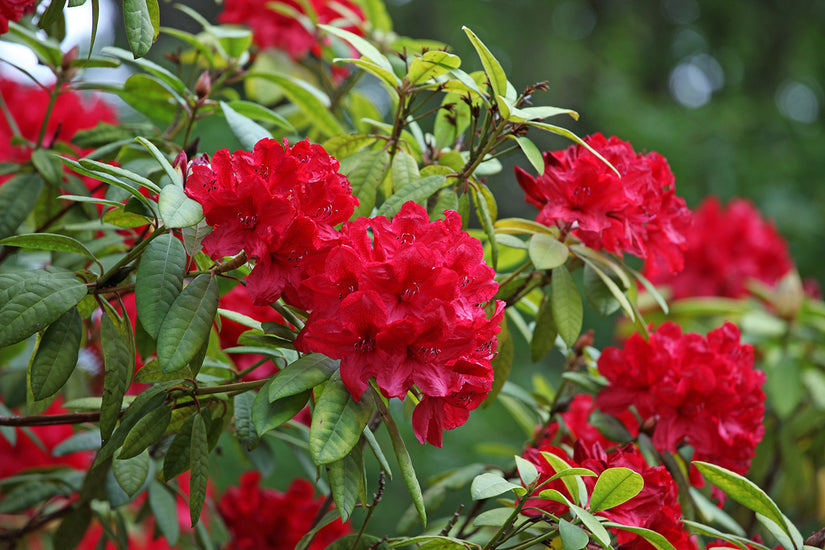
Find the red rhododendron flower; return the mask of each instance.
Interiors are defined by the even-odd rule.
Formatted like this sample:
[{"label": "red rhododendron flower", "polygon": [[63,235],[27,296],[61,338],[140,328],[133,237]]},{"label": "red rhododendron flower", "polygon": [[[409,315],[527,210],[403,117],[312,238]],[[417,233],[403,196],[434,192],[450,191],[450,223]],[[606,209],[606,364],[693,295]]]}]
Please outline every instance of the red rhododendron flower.
[{"label": "red rhododendron flower", "polygon": [[[633,443],[606,453],[599,442],[588,444],[578,441],[575,446],[572,461],[560,447],[544,446],[527,450],[523,456],[537,466],[542,482],[557,472],[541,453],[546,452],[558,456],[573,467],[581,467],[589,469],[598,475],[609,468],[624,467],[641,474],[645,485],[640,493],[626,502],[596,514],[618,523],[650,529],[664,536],[678,550],[695,550],[696,546],[681,523],[681,509],[678,499],[678,487],[664,466],[650,467]],[[537,498],[539,491],[553,488],[573,500],[563,482],[558,479],[544,485],[529,499],[524,512],[528,514],[537,514],[536,508],[558,515],[569,512],[567,506],[555,501]],[[638,535],[618,529],[610,529],[617,535],[618,547],[623,550],[653,550],[653,546]],[[581,477],[589,494],[595,485],[597,477]]]},{"label": "red rhododendron flower", "polygon": [[[315,517],[323,502],[323,498],[314,498],[314,487],[305,479],[297,479],[292,482],[286,493],[259,487],[261,474],[253,471],[242,474],[239,487],[230,487],[219,501],[217,507],[232,537],[226,550],[292,550],[312,526]],[[338,519],[319,530],[308,550],[321,550],[337,539],[351,532],[351,526]]]},{"label": "red rhododendron flower", "polygon": [[620,414],[633,405],[643,421],[655,421],[652,439],[657,449],[674,452],[683,444],[690,444],[694,450],[693,459],[708,461],[742,474],[747,472],[756,447],[764,433],[763,421],[765,396],[761,388],[765,378],[764,372],[753,370],[753,347],[741,344],[739,329],[730,322],[704,336],[692,333],[683,334],[679,325],[669,322],[664,324],[646,342],[640,335],[633,335],[625,343],[624,350],[613,347],[604,350],[598,361],[599,372],[609,381],[609,386],[600,392],[596,400],[597,407],[610,414]]},{"label": "red rhododendron flower", "polygon": [[749,279],[755,279],[769,285],[775,285],[793,266],[787,244],[771,222],[764,219],[753,204],[743,199],[735,199],[724,208],[716,197],[709,197],[702,202],[695,212],[691,231],[687,235],[687,247],[685,251],[685,269],[678,274],[646,272],[653,283],[670,286],[674,299],[698,296],[715,296],[739,298],[747,294],[746,285]]},{"label": "red rhododendron flower", "polygon": [[9,21],[19,21],[25,14],[34,10],[36,0],[0,0],[0,34],[6,33],[9,29],[8,24]]},{"label": "red rhododendron flower", "polygon": [[607,139],[599,133],[585,138],[587,144],[606,158],[622,174],[621,178],[607,165],[583,146],[577,145],[562,151],[544,153],[545,173],[535,178],[516,166],[516,178],[526,194],[526,201],[540,209],[536,220],[546,225],[556,225],[564,232],[571,232],[590,248],[621,254],[626,252],[647,260],[648,271],[655,272],[660,269],[675,273],[683,268],[682,250],[685,246],[685,236],[691,217],[683,199],[675,195],[674,177],[664,157],[654,152],[643,155],[635,152],[630,144],[613,137]]},{"label": "red rhododendron flower", "polygon": [[[564,412],[560,413],[561,422],[552,422],[533,439],[543,445],[561,443],[572,446],[576,441],[581,441],[588,446],[598,442],[603,447],[608,448],[623,441],[613,441],[601,433],[590,421],[590,415],[595,411],[595,398],[589,394],[576,394]],[[639,428],[637,419],[631,411],[625,411],[616,418],[623,424],[633,438],[638,435]]]},{"label": "red rhododendron flower", "polygon": [[[261,48],[275,48],[285,51],[295,60],[299,60],[311,52],[317,56],[320,55],[320,45],[314,29],[307,26],[309,21],[302,2],[292,0],[225,0],[223,12],[217,18],[222,23],[231,23],[248,25],[253,31],[253,41]],[[317,18],[317,23],[326,24],[343,21],[348,22],[342,28],[362,36],[362,32],[357,25],[364,20],[363,12],[356,4],[348,0],[309,0]],[[281,13],[267,4],[280,4],[297,12],[304,20]]]},{"label": "red rhododendron flower", "polygon": [[305,140],[290,146],[272,139],[263,139],[256,144],[253,152],[237,151],[231,154],[226,149],[215,152],[210,163],[199,160],[192,162],[185,186],[187,194],[202,205],[206,220],[214,229],[203,241],[204,248],[214,258],[234,255],[243,250],[257,262],[247,281],[247,288],[257,306],[274,302],[285,292],[290,293],[305,277],[318,271],[323,265],[325,252],[337,242],[338,236],[332,227],[350,218],[358,201],[352,194],[348,180],[338,172],[338,162],[321,147]]},{"label": "red rhododendron flower", "polygon": [[341,377],[353,397],[359,400],[372,378],[385,396],[402,398],[415,386],[423,397],[413,413],[413,425],[418,439],[441,447],[442,431],[465,423],[469,410],[475,409],[491,389],[493,376],[491,365],[504,304],[498,303],[489,320],[483,307],[497,292],[493,270],[484,263],[481,244],[461,229],[461,219],[456,212],[448,211],[444,220],[430,222],[425,208],[408,201],[392,221],[384,217],[358,219],[343,225],[341,241],[327,253],[325,267],[303,282],[298,291],[300,306],[313,312],[295,343],[298,350],[320,352],[341,361]]}]

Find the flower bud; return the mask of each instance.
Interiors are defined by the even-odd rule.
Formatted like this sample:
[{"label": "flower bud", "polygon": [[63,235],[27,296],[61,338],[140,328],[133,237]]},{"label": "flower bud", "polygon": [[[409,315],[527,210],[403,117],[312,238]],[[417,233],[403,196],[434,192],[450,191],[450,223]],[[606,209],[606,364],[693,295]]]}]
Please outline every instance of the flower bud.
[{"label": "flower bud", "polygon": [[204,71],[198,79],[195,88],[195,90],[199,100],[203,100],[207,98],[210,94],[211,90],[211,79],[208,71]]}]

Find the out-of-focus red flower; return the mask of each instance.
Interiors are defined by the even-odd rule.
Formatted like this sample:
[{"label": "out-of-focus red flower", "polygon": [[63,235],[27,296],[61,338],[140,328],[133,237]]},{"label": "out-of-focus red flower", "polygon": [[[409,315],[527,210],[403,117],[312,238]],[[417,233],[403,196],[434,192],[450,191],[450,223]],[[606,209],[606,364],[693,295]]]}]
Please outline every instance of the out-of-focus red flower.
[{"label": "out-of-focus red flower", "polygon": [[[0,436],[0,479],[16,475],[29,468],[64,466],[79,469],[86,469],[91,463],[94,454],[90,452],[80,452],[58,457],[52,456],[53,448],[76,433],[70,425],[55,425],[30,428],[44,447],[39,446],[22,429],[16,428],[16,443],[13,447],[5,437]],[[62,399],[57,398],[43,414],[47,415],[65,413],[62,409]]]},{"label": "out-of-focus red flower", "polygon": [[[581,441],[588,446],[598,442],[603,447],[608,448],[622,442],[609,440],[589,420],[595,408],[593,395],[587,394],[576,394],[565,412],[560,413],[563,426],[556,422],[549,424],[534,440],[538,441],[540,445],[553,444],[558,436],[558,442],[572,446],[577,441]],[[618,415],[618,420],[626,427],[631,436],[635,437],[639,431],[638,421],[631,411],[626,411]]]},{"label": "out-of-focus red flower", "polygon": [[[678,550],[695,550],[696,546],[680,521],[681,509],[678,499],[678,487],[664,466],[650,467],[633,443],[606,453],[598,442],[587,444],[580,440],[575,445],[572,461],[561,448],[550,446],[528,449],[523,457],[535,464],[543,482],[557,472],[541,453],[547,452],[558,456],[574,467],[581,467],[589,469],[598,475],[609,468],[624,467],[641,474],[645,486],[638,495],[618,506],[596,513],[617,523],[650,529],[664,536]],[[553,514],[562,514],[568,512],[568,507],[555,501],[537,498],[538,492],[551,488],[559,491],[572,500],[570,494],[560,479],[544,485],[528,502],[525,514],[534,514],[538,512],[529,508],[537,508]],[[652,550],[653,546],[638,535],[617,529],[610,529],[617,535],[618,547],[623,550]],[[589,494],[597,482],[595,477],[582,477]]]},{"label": "out-of-focus red flower", "polygon": [[370,219],[361,218],[343,225],[341,242],[329,251],[324,268],[302,283],[298,293],[301,306],[313,311],[295,343],[298,350],[320,352],[341,361],[341,379],[355,398],[359,400],[373,377],[384,396],[402,398],[415,385],[423,397],[413,413],[413,426],[419,441],[441,446],[443,429],[451,429],[466,422],[469,410],[475,409],[491,389],[493,374],[490,362],[495,353],[498,326],[504,311],[500,302],[489,320],[483,307],[498,291],[493,270],[484,263],[481,244],[462,230],[459,214],[448,210],[444,220],[430,222],[425,208],[407,201],[392,221],[382,216]]},{"label": "out-of-focus red flower", "polygon": [[206,221],[215,228],[203,241],[204,248],[214,258],[234,255],[243,250],[257,262],[247,280],[247,288],[257,306],[274,302],[284,293],[291,293],[308,274],[317,272],[322,268],[326,251],[339,239],[332,226],[349,219],[358,203],[346,178],[338,172],[338,162],[321,147],[304,140],[292,146],[272,139],[263,139],[255,145],[254,152],[240,151],[230,154],[226,149],[215,152],[210,163],[193,162],[186,183],[186,193],[202,205]]},{"label": "out-of-focus red flower", "polygon": [[[312,526],[315,517],[323,502],[323,498],[315,498],[313,486],[305,479],[297,479],[292,482],[286,493],[259,487],[261,473],[252,471],[242,474],[239,487],[230,487],[218,502],[217,508],[232,536],[226,550],[292,550]],[[308,550],[321,550],[337,539],[351,532],[351,526],[337,519],[319,531]]]},{"label": "out-of-focus red flower", "polygon": [[646,274],[656,285],[669,285],[674,299],[701,296],[714,296],[739,298],[748,294],[746,286],[749,279],[755,279],[771,286],[777,283],[793,266],[787,243],[776,229],[773,223],[763,218],[753,204],[743,199],[734,199],[724,208],[716,197],[709,197],[703,201],[694,213],[694,220],[691,230],[687,235],[684,270],[677,274],[662,271],[655,273],[646,270]]},{"label": "out-of-focus red flower", "polygon": [[[287,52],[293,60],[300,60],[311,52],[316,56],[320,55],[321,48],[316,31],[313,27],[306,26],[306,22],[279,12],[272,8],[268,4],[281,4],[296,11],[306,17],[305,9],[301,2],[292,0],[225,0],[223,12],[217,18],[222,23],[245,24],[253,30],[253,41],[261,48],[275,48]],[[342,28],[359,35],[364,35],[358,25],[365,20],[363,13],[357,5],[348,0],[309,0],[317,17],[317,23],[326,24],[346,22]]]},{"label": "out-of-focus red flower", "polygon": [[765,378],[764,372],[753,370],[754,355],[752,346],[740,344],[740,330],[730,322],[704,336],[692,333],[683,334],[679,325],[668,322],[655,331],[647,342],[638,333],[627,340],[623,349],[612,347],[604,350],[598,361],[599,372],[608,380],[609,386],[598,394],[595,405],[608,414],[621,414],[633,405],[643,420],[655,423],[652,441],[658,450],[675,452],[681,444],[690,444],[694,450],[693,459],[708,461],[742,474],[747,472],[756,447],[764,433],[763,419],[765,395],[761,388]]},{"label": "out-of-focus red flower", "polygon": [[[246,315],[258,321],[285,324],[283,317],[270,306],[255,306],[249,294],[242,285],[237,285],[220,298],[219,307]],[[219,332],[221,347],[225,349],[237,346],[240,335],[250,329],[227,318],[222,318]],[[254,380],[266,378],[276,373],[278,368],[270,361],[261,365],[246,376],[244,380]],[[260,360],[264,356],[251,354],[228,354],[240,371],[244,370]]]},{"label": "out-of-focus red flower", "polygon": [[36,0],[0,0],[0,34],[6,33],[9,29],[8,24],[9,21],[19,21],[25,14],[34,10]]},{"label": "out-of-focus red flower", "polygon": [[683,268],[682,251],[685,247],[685,235],[690,224],[691,215],[682,198],[675,195],[674,177],[664,157],[654,152],[643,155],[635,152],[630,144],[615,137],[608,138],[596,133],[584,140],[604,157],[622,174],[621,178],[602,161],[581,145],[572,146],[566,150],[544,153],[545,173],[535,178],[517,166],[515,170],[517,181],[525,192],[527,202],[541,209],[536,220],[545,225],[555,225],[566,232],[571,232],[590,248],[621,254],[628,253],[644,259],[649,272],[677,272]]}]

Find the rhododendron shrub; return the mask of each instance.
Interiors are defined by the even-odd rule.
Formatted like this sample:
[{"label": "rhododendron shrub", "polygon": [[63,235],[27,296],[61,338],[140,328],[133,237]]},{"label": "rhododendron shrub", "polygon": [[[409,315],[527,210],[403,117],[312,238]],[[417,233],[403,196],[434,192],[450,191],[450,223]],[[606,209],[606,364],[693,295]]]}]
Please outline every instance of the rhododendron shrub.
[{"label": "rhododendron shrub", "polygon": [[[559,118],[579,113],[546,104],[548,83],[523,87],[509,77],[481,36],[462,28],[473,54],[462,58],[446,45],[398,35],[381,0],[226,1],[215,20],[179,5],[194,29],[182,30],[156,0],[123,0],[120,48],[61,50],[65,2],[0,2],[0,25],[13,18],[6,39],[31,50],[41,67],[18,71],[23,83],[0,79],[0,515],[0,548],[223,548],[384,549],[392,548],[693,550],[721,540],[742,548],[782,545],[787,550],[821,547],[822,533],[801,537],[815,527],[825,443],[821,433],[825,304],[805,292],[779,235],[746,203],[704,203],[693,215],[678,195],[667,159],[613,136],[576,137]],[[547,132],[575,143],[542,155],[537,138]],[[521,151],[514,176],[498,159]],[[518,213],[523,191],[538,216]],[[44,70],[54,85],[33,81]],[[159,35],[167,42],[163,52],[152,46]],[[91,9],[93,29],[103,10]]]}]

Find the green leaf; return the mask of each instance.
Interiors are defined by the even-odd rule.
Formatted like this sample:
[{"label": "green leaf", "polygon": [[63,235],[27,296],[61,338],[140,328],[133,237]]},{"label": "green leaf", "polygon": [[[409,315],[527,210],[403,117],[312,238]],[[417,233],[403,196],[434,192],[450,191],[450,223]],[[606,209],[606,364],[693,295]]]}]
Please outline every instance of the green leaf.
[{"label": "green leaf", "polygon": [[162,406],[149,412],[137,422],[127,435],[118,457],[123,460],[131,458],[141,453],[152,444],[156,442],[165,432],[171,420],[172,412],[170,408],[166,406]]},{"label": "green leaf", "polygon": [[611,550],[610,537],[603,525],[598,520],[598,519],[587,511],[571,503],[570,506],[571,511],[577,516],[591,533],[594,539],[606,550]]},{"label": "green leaf", "polygon": [[[369,42],[363,38],[353,33],[341,28],[323,24],[318,24],[319,28],[350,43],[363,57],[394,76],[392,65],[387,57],[382,54]],[[400,81],[395,76],[395,85],[400,84]]]},{"label": "green leaf", "polygon": [[19,342],[48,326],[77,304],[87,293],[87,287],[71,273],[52,273],[41,270],[21,272],[14,282],[0,291],[0,348]]},{"label": "green leaf", "polygon": [[243,100],[233,100],[235,101],[221,102],[221,107],[227,105],[238,114],[254,120],[258,120],[272,123],[291,131],[294,132],[295,130],[286,118],[276,112],[257,103]]},{"label": "green leaf", "polygon": [[160,215],[165,225],[170,228],[179,228],[195,226],[204,218],[202,206],[196,201],[188,197],[182,187],[175,185],[168,185],[161,190],[159,197],[158,206]]},{"label": "green leaf", "polygon": [[163,468],[163,475],[165,480],[168,481],[190,469],[191,443],[192,433],[195,416],[194,414],[186,419],[181,426],[172,441],[164,459]]},{"label": "green leaf", "polygon": [[465,26],[461,28],[467,35],[480,58],[485,71],[489,79],[493,96],[506,96],[507,88],[507,77],[498,61],[489,50],[473,32]]},{"label": "green leaf", "polygon": [[544,174],[545,166],[542,154],[536,145],[528,138],[524,136],[516,136],[510,135],[509,137],[515,140],[531,164],[538,172],[539,176]]},{"label": "green leaf", "polygon": [[651,544],[658,550],[675,550],[675,547],[662,535],[654,531],[642,527],[630,526],[608,521],[604,523],[604,525],[612,528],[626,531],[637,534]]},{"label": "green leaf", "polygon": [[258,393],[252,405],[252,420],[259,437],[289,421],[305,407],[312,392],[307,391],[270,402],[268,397],[270,381]]},{"label": "green leaf", "polygon": [[271,139],[272,135],[268,130],[258,124],[253,120],[241,114],[224,102],[219,103],[228,124],[232,132],[246,150],[252,151],[256,143],[263,139]]},{"label": "green leaf", "polygon": [[541,122],[532,121],[528,121],[523,122],[527,125],[542,129],[567,138],[584,147],[608,166],[617,176],[621,177],[620,172],[603,156],[575,134],[567,129],[557,126]]},{"label": "green leaf", "polygon": [[384,424],[388,431],[401,474],[410,495],[424,527],[426,527],[427,519],[423,496],[411,459],[396,424],[384,405],[379,399],[378,405],[384,420]]},{"label": "green leaf", "polygon": [[513,508],[509,507],[501,507],[485,511],[474,518],[472,525],[475,526],[484,526],[499,527],[505,524],[509,520],[513,513]]},{"label": "green leaf", "polygon": [[154,211],[154,202],[142,195],[136,184],[126,182],[118,176],[99,170],[92,165],[90,161],[86,161],[86,165],[92,167],[88,168],[85,167],[79,162],[61,156],[61,161],[75,172],[81,175],[85,175],[127,191],[137,200],[141,202],[149,211]]},{"label": "green leaf", "polygon": [[644,488],[644,482],[641,475],[627,468],[621,467],[607,469],[599,475],[590,497],[589,510],[593,513],[615,507],[635,497]]},{"label": "green leaf", "polygon": [[148,488],[148,500],[151,511],[159,530],[164,536],[170,546],[174,547],[177,543],[180,532],[180,525],[178,519],[176,498],[164,485],[158,482],[152,482]]},{"label": "green leaf", "polygon": [[0,238],[5,238],[14,234],[16,230],[34,208],[41,190],[44,184],[42,177],[36,174],[19,174],[0,185]]},{"label": "green leaf", "polygon": [[147,480],[150,468],[150,459],[148,450],[144,449],[143,451],[132,457],[126,459],[122,459],[118,457],[113,460],[112,469],[114,477],[118,484],[129,497],[134,497],[139,491]]},{"label": "green leaf", "polygon": [[231,27],[233,26],[214,26],[210,25],[205,29],[208,33],[217,38],[220,46],[229,58],[235,59],[240,58],[243,54],[247,52],[253,41],[253,35],[250,29]]},{"label": "green leaf", "polygon": [[73,307],[50,325],[43,335],[31,364],[31,378],[32,392],[35,399],[39,401],[55,394],[62,388],[74,370],[77,363],[78,354],[83,334],[83,324],[76,307]]},{"label": "green leaf", "polygon": [[[636,315],[634,309],[626,295],[604,270],[594,262],[588,258],[582,257],[582,259],[585,263],[602,282],[609,293],[613,297],[630,319],[635,319]],[[597,310],[609,310],[608,305],[600,304]]]},{"label": "green leaf", "polygon": [[105,368],[104,387],[100,412],[100,431],[102,440],[106,442],[110,438],[120,415],[124,396],[134,371],[135,363],[134,345],[131,341],[133,336],[131,330],[124,325],[128,320],[123,320],[109,308],[105,308],[101,321],[100,336]]},{"label": "green leaf", "polygon": [[395,91],[396,87],[400,85],[398,78],[394,73],[364,58],[352,59],[354,58],[334,58],[333,63],[350,63],[375,76],[382,82],[386,84],[391,91]]},{"label": "green leaf", "polygon": [[32,481],[18,485],[10,490],[3,490],[4,494],[3,498],[0,502],[0,514],[17,514],[37,505],[41,505],[48,500],[59,495],[65,495],[68,491],[60,486],[52,482],[44,482]]},{"label": "green leaf", "polygon": [[32,249],[71,252],[85,256],[96,261],[94,254],[79,241],[71,237],[59,234],[45,233],[31,233],[33,234],[16,235],[0,240],[0,245],[15,246]]},{"label": "green leaf", "polygon": [[56,23],[58,19],[63,17],[64,9],[66,5],[66,0],[52,0],[38,22],[38,27],[41,29],[47,29]]},{"label": "green leaf", "polygon": [[[575,120],[579,120],[579,115],[576,111],[569,109],[550,106],[535,106],[520,108],[512,107],[511,105],[509,120],[516,122],[523,122],[529,120],[539,120],[563,114],[569,115]],[[543,168],[538,172],[543,173]]]},{"label": "green leaf", "polygon": [[157,8],[156,0],[124,0],[123,7],[126,35],[132,52],[135,58],[143,57],[150,49],[155,36],[155,27],[153,26],[152,15],[149,7],[149,3],[155,3],[155,11]]},{"label": "green leaf", "polygon": [[588,263],[585,263],[583,274],[583,284],[584,294],[587,300],[594,309],[602,316],[608,316],[618,310],[621,306],[592,265]]},{"label": "green leaf", "polygon": [[209,450],[205,423],[200,413],[195,413],[192,427],[190,448],[191,470],[189,508],[192,528],[198,523],[205,500],[207,491],[209,462]]},{"label": "green leaf", "polygon": [[208,339],[218,306],[219,290],[216,279],[211,274],[201,274],[185,287],[172,304],[163,321],[159,332],[157,350],[158,359],[164,372],[174,372],[184,367],[196,356]]},{"label": "green leaf", "polygon": [[304,392],[328,380],[338,368],[340,362],[329,358],[323,354],[311,353],[301,357],[281,370],[274,378],[269,386],[268,397],[269,401],[274,401],[289,396]]},{"label": "green leaf", "polygon": [[[786,534],[791,535],[791,530],[785,518],[774,501],[760,488],[752,482],[744,477],[720,466],[700,461],[693,461],[694,464],[707,481],[715,485],[727,495],[747,508],[764,516],[778,525]],[[797,547],[801,549],[801,544]]]},{"label": "green leaf", "polygon": [[585,547],[586,547],[590,540],[589,534],[562,518],[559,518],[559,532],[564,550],[580,550]]},{"label": "green leaf", "polygon": [[378,210],[378,215],[383,216],[391,217],[399,212],[404,203],[411,201],[418,203],[427,199],[434,194],[446,184],[447,178],[441,175],[435,175],[422,178],[409,184],[388,198],[381,206]]},{"label": "green leaf", "polygon": [[542,455],[553,468],[556,472],[555,479],[561,479],[567,490],[575,501],[583,504],[587,502],[587,498],[586,489],[578,473],[574,474],[568,471],[573,470],[563,458],[549,452],[541,452]]},{"label": "green leaf", "polygon": [[347,133],[329,109],[331,104],[328,96],[316,88],[301,80],[289,76],[273,73],[254,72],[247,75],[247,79],[259,78],[271,81],[279,86],[288,100],[299,108],[313,123],[320,132],[327,136],[334,136]]},{"label": "green leaf", "polygon": [[416,56],[410,64],[407,76],[409,83],[413,85],[419,84],[447,73],[452,69],[458,69],[461,63],[461,59],[457,56],[444,51],[429,51],[422,54],[420,57]]},{"label": "green leaf", "polygon": [[[358,152],[362,149],[374,143],[378,139],[374,136],[359,134],[341,134],[330,138],[323,143],[323,147],[331,155],[336,157],[340,161],[343,167],[343,161],[348,157]],[[389,158],[387,155],[387,164]]]},{"label": "green leaf", "polygon": [[359,204],[355,209],[354,216],[369,216],[374,208],[376,199],[376,192],[390,161],[388,152],[384,150],[368,151],[357,152],[340,160],[340,172],[348,178],[352,187],[353,193],[359,200]]},{"label": "green leaf", "polygon": [[162,323],[173,302],[181,292],[186,268],[186,252],[179,239],[168,233],[156,237],[147,247],[142,256],[137,270],[135,288],[135,298],[138,316],[141,323],[151,337],[157,341]]},{"label": "green leaf", "polygon": [[371,415],[373,407],[372,399],[366,393],[359,401],[355,401],[340,379],[340,374],[336,373],[327,383],[317,401],[313,413],[309,436],[309,446],[315,464],[319,465],[331,463],[344,457],[358,441]]},{"label": "green leaf", "polygon": [[393,188],[396,193],[400,190],[416,181],[421,179],[419,171],[418,164],[410,154],[403,151],[398,151],[392,161],[391,175]]},{"label": "green leaf", "polygon": [[566,267],[562,265],[552,270],[552,279],[550,291],[551,307],[555,324],[562,338],[568,346],[573,346],[582,328],[583,314],[582,301],[576,284]]},{"label": "green leaf", "polygon": [[59,42],[53,38],[49,37],[44,37],[34,31],[29,29],[18,23],[13,21],[8,22],[9,31],[8,38],[26,45],[31,49],[44,65],[55,68],[61,66],[63,56]]},{"label": "green leaf", "polygon": [[539,475],[535,465],[531,462],[526,460],[520,456],[516,455],[515,460],[518,472],[521,480],[524,485],[528,485],[534,481]]},{"label": "green leaf", "polygon": [[363,452],[363,441],[353,447],[350,453],[341,459],[327,465],[330,488],[336,505],[340,513],[341,521],[346,522],[354,509],[357,502],[366,492],[366,482]]},{"label": "green leaf", "polygon": [[498,474],[486,472],[474,478],[471,487],[471,498],[474,500],[479,500],[491,498],[515,489],[522,489],[522,486],[508,481]]},{"label": "green leaf", "polygon": [[33,151],[31,157],[32,163],[45,180],[54,185],[61,185],[63,177],[63,169],[62,164],[57,156],[53,153],[47,150],[38,148]]},{"label": "green leaf", "polygon": [[535,326],[530,343],[531,353],[531,361],[537,362],[544,358],[554,346],[558,333],[553,316],[551,301],[547,294],[542,301],[536,316]]},{"label": "green leaf", "polygon": [[568,248],[561,242],[555,238],[543,233],[535,233],[530,239],[528,247],[528,252],[531,260],[536,268],[542,270],[549,269],[553,269],[562,265],[566,262],[569,254]]},{"label": "green leaf", "polygon": [[490,245],[491,259],[491,266],[497,270],[498,256],[498,246],[495,237],[494,224],[497,212],[492,212],[496,207],[495,199],[489,191],[485,193],[486,187],[482,187],[478,188],[473,185],[471,194],[476,213],[481,223]]}]

